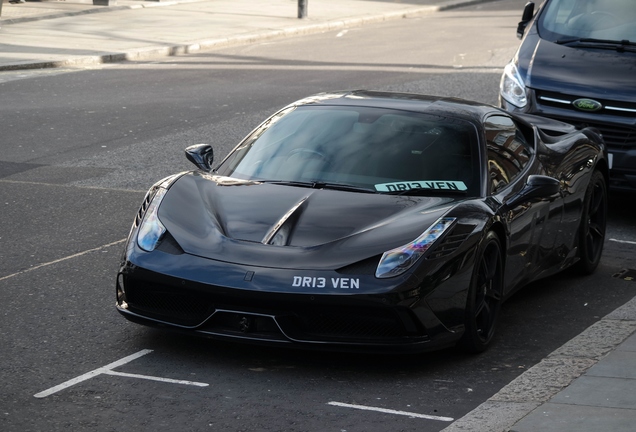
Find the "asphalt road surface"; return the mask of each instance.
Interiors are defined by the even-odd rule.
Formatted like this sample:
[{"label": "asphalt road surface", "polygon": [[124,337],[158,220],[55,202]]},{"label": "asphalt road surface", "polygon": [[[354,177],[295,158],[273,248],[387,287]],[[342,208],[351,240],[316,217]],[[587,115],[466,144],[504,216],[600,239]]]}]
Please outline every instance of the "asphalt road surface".
[{"label": "asphalt road surface", "polygon": [[438,431],[466,414],[542,358],[636,294],[636,284],[613,276],[621,270],[634,267],[636,230],[631,209],[634,196],[612,194],[606,253],[595,275],[585,278],[565,273],[531,285],[513,297],[503,308],[500,332],[492,347],[482,355],[468,356],[451,349],[430,354],[399,356],[296,351],[225,343],[162,332],[128,323],[114,310],[114,283],[124,239],[147,187],[164,176],[192,168],[182,155],[185,146],[203,142],[213,144],[219,158],[272,111],[294,100],[321,91],[360,88],[431,93],[496,103],[499,77],[517,44],[515,30],[525,0],[505,0],[424,17],[414,17],[357,28],[142,63],[122,63],[87,69],[5,72],[0,74],[0,311],[0,430],[5,431],[203,431]]}]

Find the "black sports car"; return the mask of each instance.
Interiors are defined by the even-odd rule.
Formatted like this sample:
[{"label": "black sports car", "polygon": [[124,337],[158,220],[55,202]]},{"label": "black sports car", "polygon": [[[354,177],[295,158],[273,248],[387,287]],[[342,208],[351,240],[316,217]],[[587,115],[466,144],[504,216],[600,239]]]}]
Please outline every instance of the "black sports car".
[{"label": "black sports car", "polygon": [[212,337],[291,346],[377,350],[426,350],[459,344],[469,351],[480,352],[491,342],[502,302],[521,286],[574,265],[583,273],[591,273],[600,261],[606,226],[608,165],[602,137],[593,129],[576,130],[568,124],[533,116],[512,114],[491,106],[460,100],[408,94],[357,91],[316,95],[296,102],[275,113],[240,142],[218,166],[213,166],[212,147],[199,144],[186,149],[187,156],[199,169],[174,175],[155,184],[147,194],[130,231],[116,285],[117,310],[129,320],[143,324],[168,327]]}]

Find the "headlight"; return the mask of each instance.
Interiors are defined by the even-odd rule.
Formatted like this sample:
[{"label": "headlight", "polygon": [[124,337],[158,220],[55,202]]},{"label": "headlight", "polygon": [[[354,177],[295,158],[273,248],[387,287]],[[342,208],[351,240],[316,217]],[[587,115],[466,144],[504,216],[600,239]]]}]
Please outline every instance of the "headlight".
[{"label": "headlight", "polygon": [[442,235],[447,230],[454,224],[456,218],[448,217],[442,217],[429,227],[425,232],[412,242],[398,248],[388,251],[384,253],[376,270],[375,276],[378,278],[387,278],[396,276],[402,274],[415,264],[418,260]]},{"label": "headlight", "polygon": [[138,232],[137,241],[140,248],[146,251],[150,252],[154,250],[158,244],[166,230],[165,226],[161,222],[158,217],[158,210],[162,200],[167,191],[164,187],[159,187],[145,213]]},{"label": "headlight", "polygon": [[527,106],[527,101],[526,88],[522,78],[521,77],[515,64],[510,62],[505,68],[500,83],[500,91],[501,95],[505,100],[514,105],[521,108]]}]

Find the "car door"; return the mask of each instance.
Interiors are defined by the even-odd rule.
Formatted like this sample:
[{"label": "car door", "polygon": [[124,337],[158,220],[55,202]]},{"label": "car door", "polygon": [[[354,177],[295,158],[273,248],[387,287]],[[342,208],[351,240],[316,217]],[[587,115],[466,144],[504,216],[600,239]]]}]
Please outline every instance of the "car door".
[{"label": "car door", "polygon": [[[505,207],[501,216],[507,227],[509,242],[507,246],[505,273],[505,285],[509,290],[528,282],[548,263],[554,259],[554,245],[562,219],[562,200],[560,194],[555,196],[523,201],[511,208]],[[528,177],[533,174],[545,174],[536,156],[529,131],[524,132],[511,117],[502,114],[488,116],[485,123],[489,192],[498,202],[504,204],[519,194],[526,184]]]}]

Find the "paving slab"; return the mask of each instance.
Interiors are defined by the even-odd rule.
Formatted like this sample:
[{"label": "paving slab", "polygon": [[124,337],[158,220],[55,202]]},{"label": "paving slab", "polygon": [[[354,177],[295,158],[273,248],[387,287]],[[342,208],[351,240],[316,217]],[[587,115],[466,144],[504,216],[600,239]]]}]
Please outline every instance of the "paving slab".
[{"label": "paving slab", "polygon": [[509,432],[562,432],[566,431],[587,432],[633,432],[636,421],[636,411],[621,409],[547,403],[534,411],[514,426]]}]

